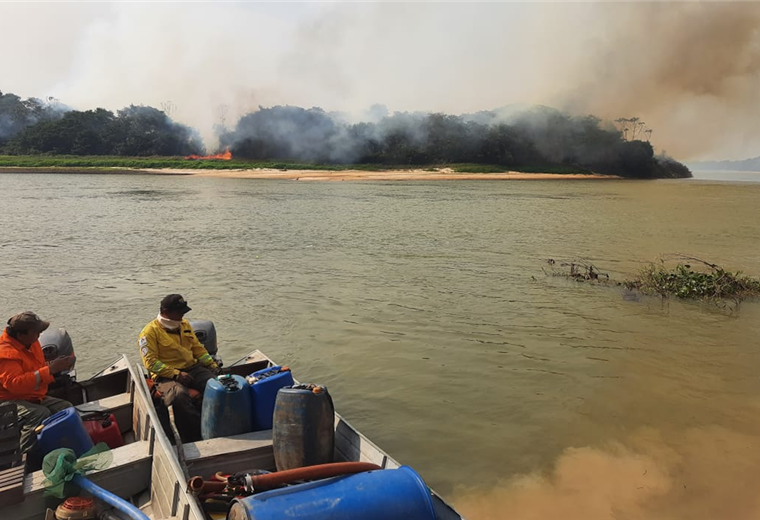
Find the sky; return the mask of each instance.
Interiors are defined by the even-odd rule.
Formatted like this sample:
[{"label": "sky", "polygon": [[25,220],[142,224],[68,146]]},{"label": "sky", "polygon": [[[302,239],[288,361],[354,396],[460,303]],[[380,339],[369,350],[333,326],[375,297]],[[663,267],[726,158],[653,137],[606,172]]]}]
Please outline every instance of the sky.
[{"label": "sky", "polygon": [[54,97],[76,110],[102,107],[114,110],[133,104],[170,107],[172,118],[197,128],[208,139],[215,123],[234,124],[238,117],[263,106],[285,104],[348,112],[359,118],[372,104],[383,104],[393,111],[465,113],[517,104],[549,105],[576,115],[594,114],[602,118],[639,117],[653,130],[651,140],[656,149],[680,160],[742,159],[760,154],[760,2],[444,3],[429,2],[359,3],[186,3],[12,3],[0,3],[0,46],[3,58],[0,70],[0,90],[26,97]]}]

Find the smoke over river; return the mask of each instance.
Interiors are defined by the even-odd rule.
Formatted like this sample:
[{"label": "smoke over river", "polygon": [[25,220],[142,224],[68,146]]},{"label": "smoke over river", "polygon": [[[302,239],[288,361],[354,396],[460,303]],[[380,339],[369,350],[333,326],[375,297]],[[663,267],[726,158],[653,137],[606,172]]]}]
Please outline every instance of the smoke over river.
[{"label": "smoke over river", "polygon": [[391,111],[470,113],[516,103],[548,105],[577,114],[594,114],[604,118],[638,117],[653,129],[652,143],[680,160],[757,156],[760,125],[755,115],[760,87],[760,4],[755,2],[725,3],[609,3],[577,4],[301,4],[296,8],[266,4],[2,4],[1,19],[15,21],[0,32],[0,46],[17,51],[6,53],[0,89],[30,96],[55,96],[75,108],[102,106],[114,110],[132,103],[171,107],[172,117],[199,129],[207,140],[214,140],[214,124],[233,125],[239,117],[262,106],[285,104],[346,112],[357,120],[369,117],[368,108],[376,103],[386,104]]}]

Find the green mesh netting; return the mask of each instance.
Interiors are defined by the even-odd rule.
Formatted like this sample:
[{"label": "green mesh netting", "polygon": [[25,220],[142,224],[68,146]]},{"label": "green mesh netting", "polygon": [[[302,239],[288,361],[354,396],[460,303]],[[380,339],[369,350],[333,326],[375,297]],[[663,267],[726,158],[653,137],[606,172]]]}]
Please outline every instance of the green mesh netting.
[{"label": "green mesh netting", "polygon": [[47,479],[42,483],[46,489],[44,494],[60,498],[65,498],[67,494],[64,486],[78,474],[83,475],[89,471],[105,469],[110,466],[113,460],[113,456],[106,443],[101,442],[77,459],[73,450],[66,448],[62,448],[51,451],[43,458],[42,470]]}]

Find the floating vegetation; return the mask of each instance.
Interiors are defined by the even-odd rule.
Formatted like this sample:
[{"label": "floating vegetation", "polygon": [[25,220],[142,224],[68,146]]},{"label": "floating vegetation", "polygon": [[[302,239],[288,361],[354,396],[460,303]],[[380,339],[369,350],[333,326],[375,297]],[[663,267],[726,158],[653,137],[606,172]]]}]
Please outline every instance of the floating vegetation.
[{"label": "floating vegetation", "polygon": [[660,296],[664,299],[669,297],[714,302],[719,304],[728,302],[737,305],[745,299],[760,297],[760,279],[747,276],[738,271],[729,271],[718,265],[690,256],[677,254],[663,256],[658,263],[651,263],[641,270],[634,278],[621,281],[611,280],[608,274],[601,271],[591,263],[581,261],[559,262],[549,258],[546,263],[551,267],[542,269],[547,275],[565,277],[581,282],[590,282],[622,286],[629,290],[643,294]]},{"label": "floating vegetation", "polygon": [[[744,275],[739,271],[729,271],[718,265],[697,258],[680,255],[673,255],[669,257],[661,259],[659,264],[652,263],[646,267],[633,279],[624,281],[622,285],[631,290],[637,290],[645,294],[699,300],[729,300],[738,303],[748,298],[760,297],[760,279],[754,278]],[[675,259],[679,262],[673,267],[668,267],[665,262],[669,260]],[[696,262],[702,268],[696,269],[691,266]]]}]

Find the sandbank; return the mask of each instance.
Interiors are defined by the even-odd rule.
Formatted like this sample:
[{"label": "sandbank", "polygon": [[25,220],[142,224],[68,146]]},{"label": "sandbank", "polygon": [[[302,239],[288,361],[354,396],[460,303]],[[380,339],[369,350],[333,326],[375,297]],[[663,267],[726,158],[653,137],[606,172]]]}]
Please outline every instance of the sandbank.
[{"label": "sandbank", "polygon": [[292,170],[270,169],[233,169],[225,170],[203,169],[137,169],[120,167],[116,168],[44,167],[0,167],[0,173],[114,174],[134,174],[190,176],[247,179],[274,179],[304,181],[433,181],[466,180],[564,180],[620,179],[620,177],[608,175],[591,174],[526,173],[513,171],[497,173],[466,173],[456,172],[450,168],[439,168],[434,170],[416,169],[367,171],[365,170]]}]

